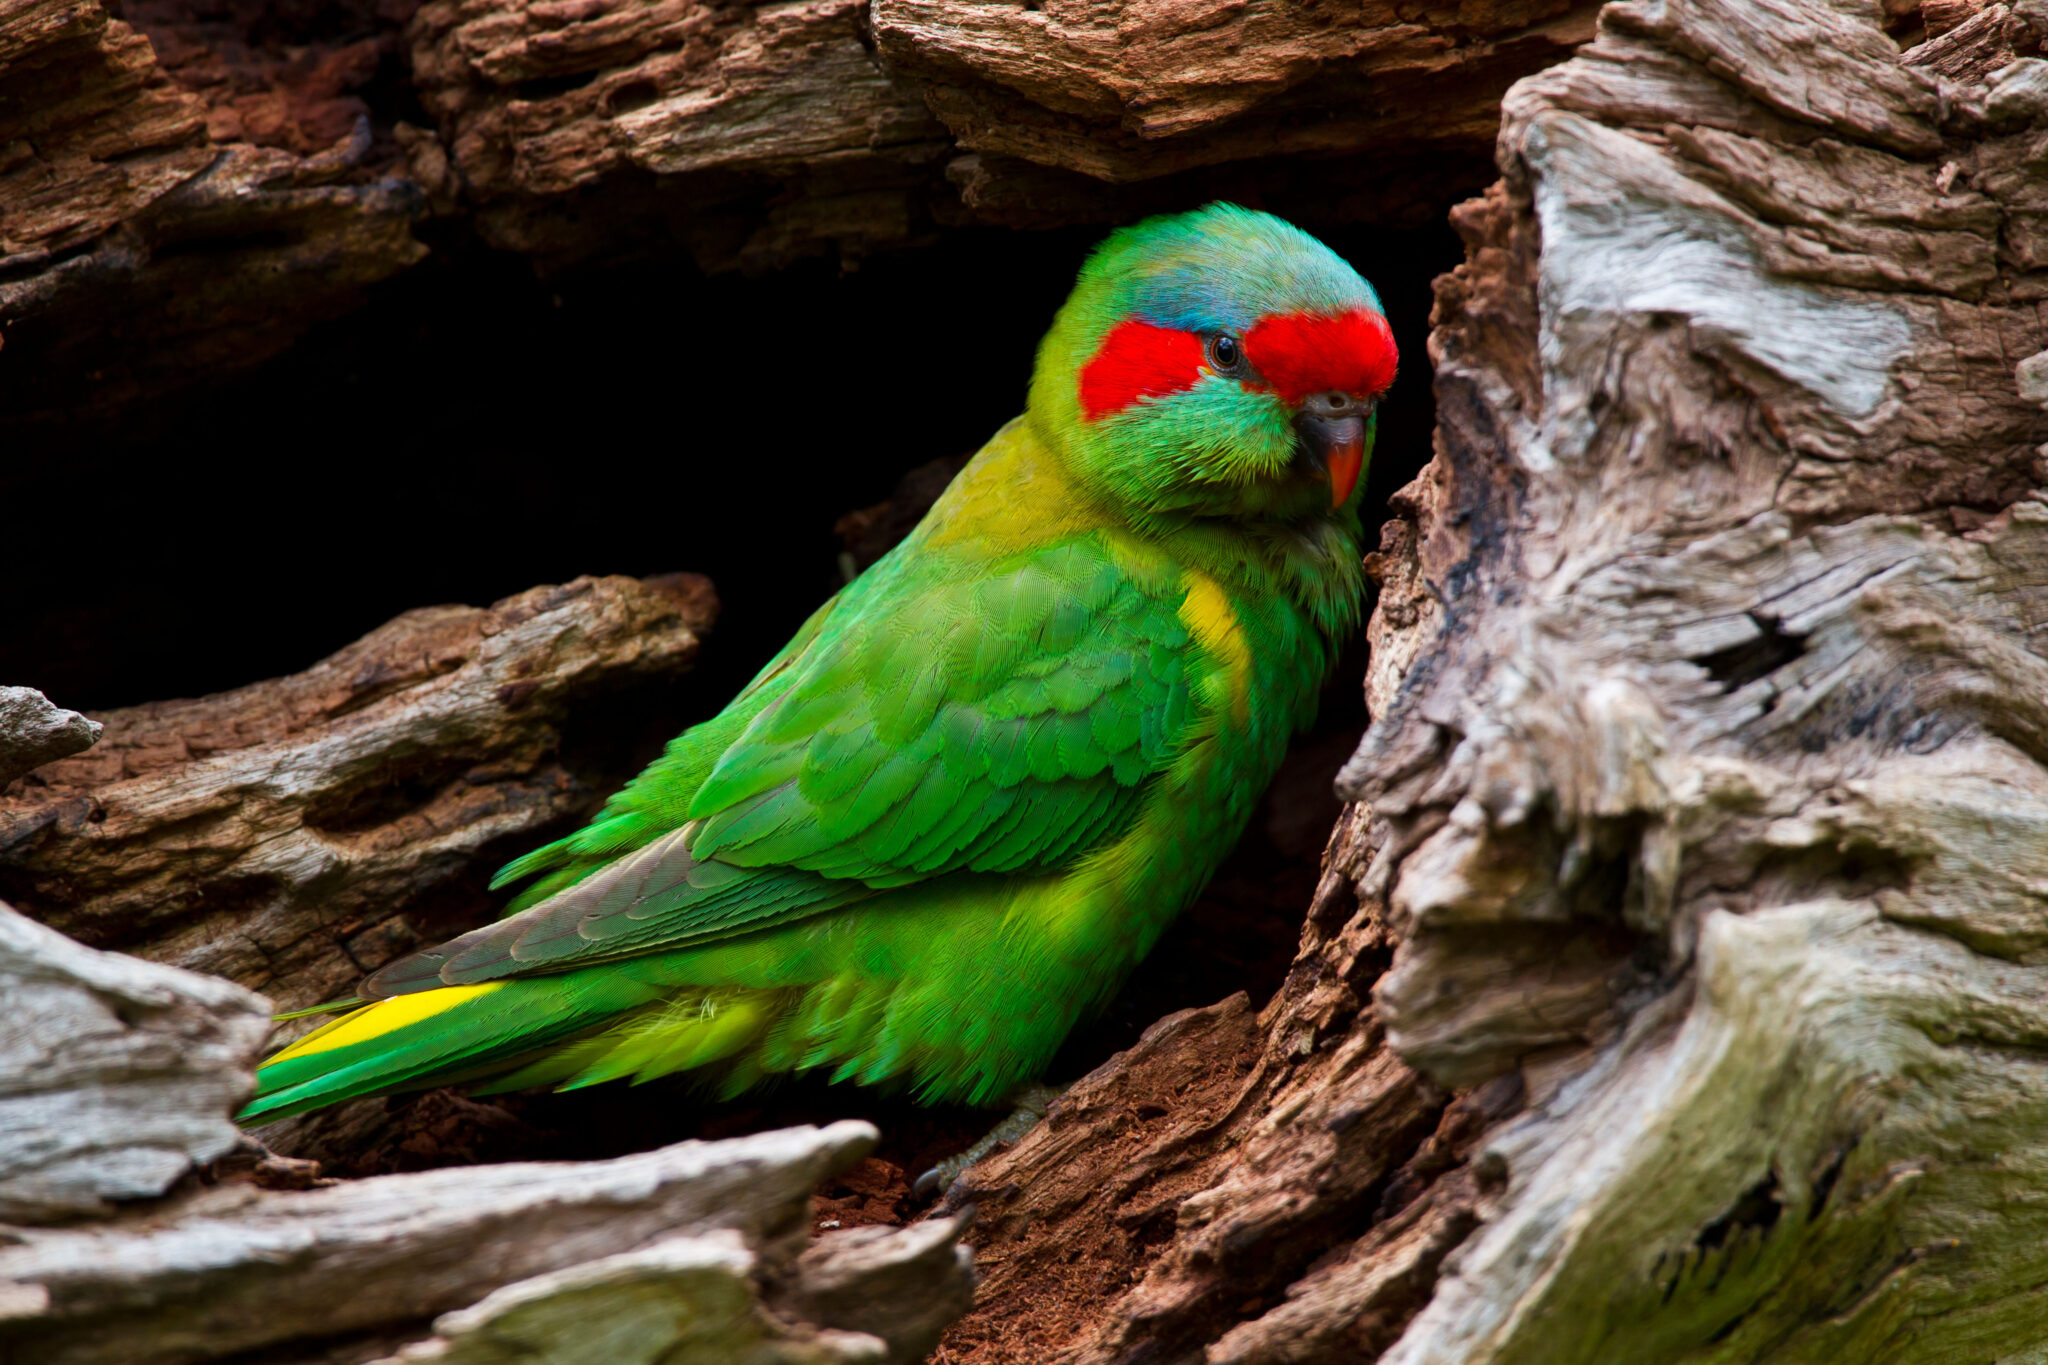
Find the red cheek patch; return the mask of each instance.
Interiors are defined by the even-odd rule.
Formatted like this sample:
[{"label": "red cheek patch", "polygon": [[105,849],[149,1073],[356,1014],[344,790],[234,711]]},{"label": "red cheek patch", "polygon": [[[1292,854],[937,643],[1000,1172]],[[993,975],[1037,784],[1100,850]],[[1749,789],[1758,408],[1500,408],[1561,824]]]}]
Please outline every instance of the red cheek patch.
[{"label": "red cheek patch", "polygon": [[1084,416],[1091,421],[1129,406],[1141,398],[1161,396],[1190,389],[1199,379],[1204,362],[1203,344],[1199,335],[1130,319],[1113,328],[1080,373],[1079,396]]},{"label": "red cheek patch", "polygon": [[1337,316],[1298,314],[1267,318],[1254,325],[1244,337],[1244,349],[1253,366],[1287,405],[1294,407],[1313,394],[1335,390],[1367,397],[1375,396],[1391,385],[1397,368],[1397,350],[1386,320],[1375,312],[1359,309]]}]

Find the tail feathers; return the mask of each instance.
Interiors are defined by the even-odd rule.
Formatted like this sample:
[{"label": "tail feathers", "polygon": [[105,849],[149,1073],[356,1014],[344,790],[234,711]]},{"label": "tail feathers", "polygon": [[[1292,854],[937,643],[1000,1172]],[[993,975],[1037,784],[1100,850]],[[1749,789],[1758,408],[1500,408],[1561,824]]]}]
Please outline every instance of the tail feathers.
[{"label": "tail feathers", "polygon": [[615,967],[443,988],[391,998],[331,1021],[274,1055],[259,1069],[257,1094],[239,1116],[243,1122],[280,1118],[350,1098],[444,1084],[468,1084],[483,1094],[548,1085],[567,1090],[623,1078],[638,1083],[680,1071],[716,1066],[718,1091],[737,1095],[763,1075],[761,1043],[788,1018],[800,989],[687,988],[630,978]]},{"label": "tail feathers", "polygon": [[272,1016],[272,1023],[284,1022],[311,1016],[357,1010],[367,1002],[354,996],[343,999],[296,1010],[277,1013]]},{"label": "tail feathers", "polygon": [[682,954],[606,964],[573,972],[437,988],[382,1000],[331,1021],[271,1057],[258,1071],[256,1095],[238,1116],[245,1122],[281,1118],[352,1098],[453,1083],[489,1093],[549,1085],[568,1090],[612,1080],[639,1082],[700,1068],[717,1094],[735,1096],[769,1075],[823,1069],[836,1080],[912,1085],[920,1094],[943,1095],[941,1069],[959,1049],[936,1051],[915,1010],[899,1008],[895,981],[844,974],[806,983],[706,986],[689,980],[697,971]]},{"label": "tail feathers", "polygon": [[474,1078],[523,1061],[536,1050],[600,1026],[625,1012],[657,1002],[665,991],[617,972],[588,971],[555,976],[442,988],[378,1002],[329,1022],[273,1056],[258,1069],[256,1094],[238,1117],[243,1121],[275,1119],[350,1098]]},{"label": "tail feathers", "polygon": [[575,1040],[479,1088],[480,1094],[544,1085],[567,1091],[622,1078],[637,1084],[677,1072],[728,1062],[757,1043],[784,1009],[781,991],[723,991],[692,992],[661,1007],[640,1010],[614,1026]]}]

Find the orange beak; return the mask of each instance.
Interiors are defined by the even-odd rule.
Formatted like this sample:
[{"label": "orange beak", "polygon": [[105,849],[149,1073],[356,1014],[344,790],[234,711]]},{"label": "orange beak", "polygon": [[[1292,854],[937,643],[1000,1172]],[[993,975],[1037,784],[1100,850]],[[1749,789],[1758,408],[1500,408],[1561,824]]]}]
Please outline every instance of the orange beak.
[{"label": "orange beak", "polygon": [[1345,505],[1354,490],[1363,467],[1363,442],[1362,431],[1346,440],[1341,440],[1333,443],[1326,457],[1332,492],[1332,510]]},{"label": "orange beak", "polygon": [[1333,509],[1343,506],[1353,494],[1363,469],[1367,424],[1372,405],[1361,405],[1349,395],[1335,392],[1313,398],[1295,417],[1296,463],[1327,474],[1331,487]]}]

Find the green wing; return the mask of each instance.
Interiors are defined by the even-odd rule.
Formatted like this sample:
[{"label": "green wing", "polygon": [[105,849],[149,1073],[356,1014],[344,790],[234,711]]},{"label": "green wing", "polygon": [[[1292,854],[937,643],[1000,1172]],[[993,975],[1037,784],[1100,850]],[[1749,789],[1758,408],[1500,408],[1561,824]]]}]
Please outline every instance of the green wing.
[{"label": "green wing", "polygon": [[681,738],[585,831],[507,868],[508,877],[550,868],[544,899],[497,923],[387,967],[364,986],[370,998],[568,967],[698,943],[849,905],[888,888],[960,871],[1011,873],[1058,869],[1114,836],[1136,815],[1146,783],[1170,762],[1191,719],[1200,658],[1178,613],[1183,595],[1177,576],[1159,580],[1128,573],[1097,539],[1089,537],[968,567],[931,555],[892,555],[822,611],[730,709]]}]

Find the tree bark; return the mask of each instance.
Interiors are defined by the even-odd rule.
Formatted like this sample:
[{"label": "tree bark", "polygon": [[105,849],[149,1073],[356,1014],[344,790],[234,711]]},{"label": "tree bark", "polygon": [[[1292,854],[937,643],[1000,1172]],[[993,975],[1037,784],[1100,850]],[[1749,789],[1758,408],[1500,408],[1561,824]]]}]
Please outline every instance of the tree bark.
[{"label": "tree bark", "polygon": [[344,995],[368,969],[489,916],[488,877],[495,863],[584,818],[656,751],[644,743],[603,743],[590,734],[590,711],[671,712],[658,695],[689,669],[718,610],[710,582],[694,574],[648,580],[608,577],[533,589],[487,608],[439,607],[411,611],[305,672],[221,694],[103,713],[98,744],[0,788],[0,897],[79,941],[225,977],[295,1010]]},{"label": "tree bark", "polygon": [[[682,250],[708,270],[758,270],[825,253],[846,263],[974,227],[1104,223],[1182,204],[1193,193],[1261,199],[1326,222],[1423,222],[1484,181],[1499,96],[1512,80],[1563,56],[1591,35],[1592,0],[1518,0],[1484,7],[1367,5],[1341,15],[1284,7],[1234,12],[1191,26],[1172,8],[1057,0],[1047,7],[815,0],[779,4],[353,0],[303,11],[246,3],[11,0],[0,6],[0,329],[9,351],[0,416],[45,423],[149,400],[275,355],[311,325],[358,307],[369,289],[474,233],[552,274]],[[390,85],[415,94],[432,127],[400,119]]]},{"label": "tree bark", "polygon": [[1368,696],[1375,721],[1340,783],[1356,802],[1338,827],[1288,986],[1259,1016],[1237,1002],[1169,1021],[1062,1101],[1042,1130],[970,1174],[988,1285],[952,1339],[962,1360],[1023,1359],[1022,1306],[1047,1279],[1060,1287],[1042,1330],[1071,1361],[1895,1361],[2029,1358],[2041,1341],[2038,1193],[2047,1177],[2041,828],[2048,815],[2037,625],[2045,578],[2039,287],[2046,9],[1992,4],[1901,56],[1864,7],[1741,0],[1633,0],[1606,9],[1600,38],[1571,61],[1516,87],[1504,106],[1501,184],[1456,214],[1469,259],[1440,285],[1432,342],[1440,407],[1436,459],[1399,498],[1379,555]]}]

